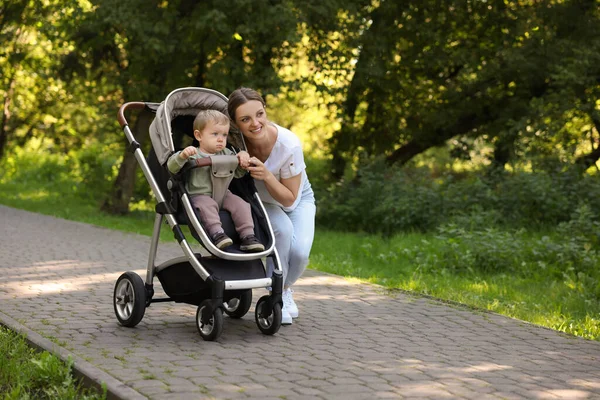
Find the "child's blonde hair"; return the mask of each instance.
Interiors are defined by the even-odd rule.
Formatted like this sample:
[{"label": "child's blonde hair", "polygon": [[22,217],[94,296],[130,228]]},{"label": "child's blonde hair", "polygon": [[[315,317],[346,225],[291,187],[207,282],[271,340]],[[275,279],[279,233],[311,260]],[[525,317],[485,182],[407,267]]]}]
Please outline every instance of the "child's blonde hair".
[{"label": "child's blonde hair", "polygon": [[201,110],[195,118],[193,125],[193,129],[201,132],[205,127],[208,122],[211,121],[219,125],[229,125],[230,121],[228,117],[220,111],[211,109],[207,110]]}]

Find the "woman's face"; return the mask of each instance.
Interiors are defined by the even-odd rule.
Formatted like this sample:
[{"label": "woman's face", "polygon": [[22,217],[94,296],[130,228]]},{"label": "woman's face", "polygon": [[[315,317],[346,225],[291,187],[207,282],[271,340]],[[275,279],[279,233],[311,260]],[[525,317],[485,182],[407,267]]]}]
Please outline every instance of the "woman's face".
[{"label": "woman's face", "polygon": [[235,123],[244,136],[251,139],[257,139],[263,137],[267,132],[267,123],[268,123],[266,111],[262,103],[256,100],[250,100],[237,108],[235,112]]}]

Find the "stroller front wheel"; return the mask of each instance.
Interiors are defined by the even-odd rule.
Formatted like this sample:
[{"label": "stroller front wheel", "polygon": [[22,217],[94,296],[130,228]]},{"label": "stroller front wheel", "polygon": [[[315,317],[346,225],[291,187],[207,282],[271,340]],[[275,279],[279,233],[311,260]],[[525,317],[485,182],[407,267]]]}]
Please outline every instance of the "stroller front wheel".
[{"label": "stroller front wheel", "polygon": [[209,319],[203,322],[202,319],[202,315],[205,308],[211,308],[211,300],[204,300],[197,309],[196,318],[196,322],[197,328],[202,338],[206,341],[214,341],[219,337],[223,329],[223,312],[221,308],[215,308]]},{"label": "stroller front wheel", "polygon": [[134,327],[141,321],[144,315],[146,306],[146,295],[144,283],[139,275],[134,272],[129,271],[122,274],[116,282],[113,297],[113,303],[116,316],[120,324],[127,327]]},{"label": "stroller front wheel", "polygon": [[251,306],[252,302],[252,289],[243,291],[238,297],[233,297],[228,301],[224,302],[224,310],[225,314],[232,318],[241,318],[246,315]]},{"label": "stroller front wheel", "polygon": [[281,325],[282,315],[281,304],[277,303],[273,304],[272,309],[269,309],[271,303],[269,295],[260,298],[257,303],[255,309],[255,320],[259,329],[263,334],[270,335],[277,333]]}]

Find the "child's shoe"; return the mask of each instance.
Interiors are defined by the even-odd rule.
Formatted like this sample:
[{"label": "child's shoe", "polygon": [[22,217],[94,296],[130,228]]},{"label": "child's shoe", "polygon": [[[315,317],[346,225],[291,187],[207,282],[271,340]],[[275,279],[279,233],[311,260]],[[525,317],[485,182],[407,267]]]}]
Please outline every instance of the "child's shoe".
[{"label": "child's shoe", "polygon": [[232,239],[227,236],[224,232],[217,232],[212,238],[212,240],[216,247],[220,249],[223,249],[233,244],[233,243]]},{"label": "child's shoe", "polygon": [[265,250],[264,245],[258,241],[258,240],[255,235],[251,234],[241,239],[240,250],[250,252],[260,252]]}]

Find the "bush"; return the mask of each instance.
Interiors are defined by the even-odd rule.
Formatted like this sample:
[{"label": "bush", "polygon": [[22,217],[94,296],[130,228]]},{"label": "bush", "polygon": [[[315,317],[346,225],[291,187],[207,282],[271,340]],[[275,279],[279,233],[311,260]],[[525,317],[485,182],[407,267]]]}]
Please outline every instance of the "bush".
[{"label": "bush", "polygon": [[115,150],[110,151],[103,146],[99,145],[91,145],[70,154],[76,169],[73,173],[76,179],[80,184],[79,190],[75,190],[80,196],[98,199],[102,198],[108,194],[116,177],[118,163],[117,165],[118,158],[122,152],[119,153]]},{"label": "bush", "polygon": [[434,179],[427,169],[389,167],[380,159],[362,167],[356,174],[356,178],[350,181],[343,181],[331,187],[319,201],[317,220],[319,224],[333,229],[377,233],[388,236],[400,232],[429,231],[445,224],[452,223],[459,227],[477,229],[494,226],[513,229],[554,227],[570,220],[571,211],[577,208],[582,201],[593,209],[600,209],[600,176],[581,176],[566,172],[549,173],[545,172],[516,172],[491,176],[481,172],[458,178],[450,174]]},{"label": "bush", "polygon": [[519,239],[524,233],[523,231],[509,232],[491,228],[469,231],[450,224],[438,228],[439,233],[438,237],[442,242],[439,260],[440,264],[435,267],[457,272],[514,273],[515,269],[523,265],[525,258],[524,254],[526,250]]},{"label": "bush", "polygon": [[568,219],[570,210],[573,205],[569,193],[569,185],[565,186],[567,182],[559,179],[560,175],[553,175],[543,172],[531,173],[520,172],[505,176],[502,180],[494,182],[494,190],[498,200],[497,205],[500,212],[506,216],[506,223],[510,226],[555,225]]},{"label": "bush", "polygon": [[320,199],[317,218],[320,223],[334,229],[380,233],[391,235],[398,231],[416,229],[426,230],[436,225],[442,200],[438,193],[436,182],[428,178],[426,170],[415,169],[408,172],[400,169],[387,169],[383,161],[379,160],[366,166],[357,172],[357,178],[350,182],[344,182],[332,187],[324,198]]},{"label": "bush", "polygon": [[598,251],[577,238],[564,238],[560,232],[556,235],[537,238],[525,229],[511,231],[492,228],[476,230],[466,230],[451,223],[438,228],[435,242],[428,242],[403,250],[403,255],[421,271],[427,274],[484,276],[501,275],[511,275],[523,277],[553,276],[555,280],[564,282],[567,286],[587,295],[594,301],[600,300],[600,260]]},{"label": "bush", "polygon": [[[73,194],[92,203],[98,204],[111,193],[117,174],[123,150],[119,145],[104,145],[96,142],[76,151],[71,151],[67,154],[44,152],[39,150],[25,149],[18,148],[14,153],[2,160],[0,182],[6,183],[11,182],[21,184],[41,191],[47,189],[56,194]],[[146,201],[152,199],[150,187],[140,168],[136,167],[136,179],[132,201]]]},{"label": "bush", "polygon": [[593,212],[591,207],[586,203],[581,203],[571,215],[571,219],[558,225],[557,232],[564,238],[570,238],[582,244],[582,247],[600,249],[600,222],[598,214]]}]

